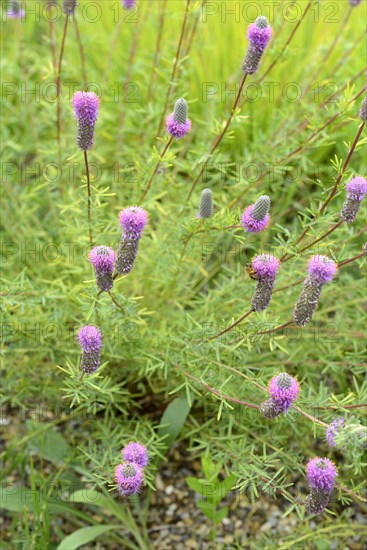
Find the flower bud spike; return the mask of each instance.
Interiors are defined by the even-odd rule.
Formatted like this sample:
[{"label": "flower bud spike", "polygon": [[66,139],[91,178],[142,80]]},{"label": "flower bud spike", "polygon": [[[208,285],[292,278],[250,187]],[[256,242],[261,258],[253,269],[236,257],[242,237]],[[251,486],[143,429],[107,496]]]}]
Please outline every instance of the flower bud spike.
[{"label": "flower bud spike", "polygon": [[205,189],[202,191],[199,208],[198,218],[209,218],[213,216],[213,200],[212,193],[211,189]]},{"label": "flower bud spike", "polygon": [[115,255],[114,251],[110,248],[106,246],[95,246],[91,251],[89,255],[89,259],[90,263],[94,266],[96,277],[97,285],[100,291],[104,291],[108,292],[112,289],[113,283],[113,274],[115,263]]},{"label": "flower bud spike", "polygon": [[298,326],[305,326],[310,322],[317,307],[319,298],[324,285],[332,280],[337,271],[337,266],[334,261],[326,256],[320,255],[316,255],[310,258],[308,266],[308,271],[309,275],[306,279],[302,290],[293,312],[293,321]]},{"label": "flower bud spike", "polygon": [[253,258],[251,266],[254,274],[254,277],[257,281],[256,289],[252,299],[252,310],[260,312],[266,310],[270,303],[272,296],[273,289],[277,272],[281,262],[275,257],[269,254],[262,254]]},{"label": "flower bud spike", "polygon": [[81,362],[81,369],[83,373],[92,374],[97,370],[100,364],[100,360],[102,341],[102,335],[99,329],[94,326],[82,326],[78,332],[78,337],[79,343],[83,351]]},{"label": "flower bud spike", "polygon": [[345,201],[340,215],[342,220],[348,223],[354,222],[360,208],[360,205],[364,197],[367,193],[367,179],[360,177],[355,177],[349,181],[346,186],[347,196]]},{"label": "flower bud spike", "polygon": [[259,66],[261,58],[272,35],[272,30],[268,23],[267,17],[259,16],[254,23],[250,24],[247,31],[247,37],[249,41],[248,49],[241,68],[248,74],[254,74],[257,70]]}]

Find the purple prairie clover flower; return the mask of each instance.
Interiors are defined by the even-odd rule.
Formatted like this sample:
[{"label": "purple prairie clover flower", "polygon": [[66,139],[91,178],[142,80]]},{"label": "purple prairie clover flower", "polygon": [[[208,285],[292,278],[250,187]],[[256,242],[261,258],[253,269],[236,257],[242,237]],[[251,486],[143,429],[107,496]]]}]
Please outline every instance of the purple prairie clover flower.
[{"label": "purple prairie clover flower", "polygon": [[349,0],[349,4],[353,7],[358,6],[356,5],[360,4],[361,0]]},{"label": "purple prairie clover flower", "polygon": [[270,198],[266,195],[264,195],[259,197],[255,204],[248,206],[243,213],[241,219],[241,224],[245,231],[253,233],[257,233],[262,231],[266,228],[269,223],[270,219],[269,211],[270,205]]},{"label": "purple prairie clover flower", "polygon": [[268,390],[271,398],[280,408],[282,412],[287,412],[297,398],[300,391],[300,387],[298,382],[295,378],[290,375],[286,373],[280,373],[272,378],[269,383],[269,387]]},{"label": "purple prairie clover flower", "polygon": [[344,427],[345,425],[345,420],[342,418],[337,418],[330,424],[326,430],[326,437],[327,441],[330,446],[334,447],[336,446],[335,441],[335,436],[339,433],[340,429]]},{"label": "purple prairie clover flower", "polygon": [[113,274],[115,262],[115,254],[113,250],[107,246],[99,245],[92,249],[89,255],[89,259],[90,263],[94,266],[96,277],[97,285],[99,290],[108,292],[112,289],[113,283]]},{"label": "purple prairie clover flower", "polygon": [[254,74],[258,69],[261,58],[272,35],[272,30],[268,22],[267,18],[263,16],[259,16],[254,23],[250,24],[247,31],[247,37],[249,41],[248,49],[241,68],[248,74]]},{"label": "purple prairie clover flower", "polygon": [[304,326],[309,323],[317,307],[319,298],[324,285],[332,280],[337,271],[337,264],[332,260],[326,256],[322,255],[316,255],[310,258],[308,266],[308,276],[304,282],[303,288],[293,311],[293,321],[298,326]]},{"label": "purple prairie clover flower", "polygon": [[118,465],[115,470],[115,480],[119,491],[122,496],[127,497],[137,493],[138,492],[143,481],[143,471],[140,465],[136,463],[127,462]]},{"label": "purple prairie clover flower", "polygon": [[137,0],[122,0],[122,5],[124,9],[131,10],[135,7],[136,1]]},{"label": "purple prairie clover flower", "polygon": [[120,216],[120,223],[123,231],[117,254],[116,264],[115,269],[118,274],[127,274],[131,272],[135,263],[138,251],[140,238],[148,221],[148,213],[143,209],[136,206],[132,206],[121,211]]},{"label": "purple prairie clover flower", "polygon": [[334,488],[336,475],[338,475],[336,466],[332,461],[326,458],[315,457],[315,458],[309,460],[306,467],[308,482],[311,489],[330,495]]},{"label": "purple prairie clover flower", "polygon": [[142,468],[146,466],[148,462],[148,453],[146,447],[142,444],[134,442],[131,442],[123,448],[122,453],[123,458],[126,462],[138,464]]},{"label": "purple prairie clover flower", "polygon": [[319,514],[323,512],[327,506],[329,502],[330,498],[329,494],[315,490],[311,490],[310,494],[306,497],[305,504],[305,509],[308,514]]},{"label": "purple prairie clover flower", "polygon": [[102,343],[102,335],[99,329],[94,326],[82,326],[78,332],[78,339],[83,352],[81,362],[81,369],[83,373],[91,374],[97,370],[100,364],[100,359]]},{"label": "purple prairie clover flower", "polygon": [[347,196],[342,208],[341,215],[341,219],[345,222],[350,223],[354,221],[357,215],[362,201],[364,197],[367,193],[367,179],[358,176],[353,178],[348,182],[346,186]]},{"label": "purple prairie clover flower", "polygon": [[280,265],[280,261],[275,257],[269,254],[261,254],[253,258],[251,266],[254,272],[254,276],[257,280],[256,290],[252,298],[252,310],[260,312],[265,310],[269,306],[271,299],[277,271]]},{"label": "purple prairie clover flower", "polygon": [[188,106],[186,100],[181,98],[176,101],[173,113],[168,116],[166,122],[166,128],[168,133],[177,139],[181,139],[190,131],[191,127],[191,122],[188,116]]},{"label": "purple prairie clover flower", "polygon": [[131,206],[126,208],[121,211],[119,217],[121,226],[124,234],[128,235],[136,239],[140,238],[146,225],[148,222],[148,213],[143,208],[136,206]]},{"label": "purple prairie clover flower", "polygon": [[84,152],[92,148],[94,140],[94,129],[98,114],[98,110],[100,101],[97,95],[93,92],[78,91],[73,95],[72,102],[78,125],[78,129],[77,144]]},{"label": "purple prairie clover flower", "polygon": [[25,17],[25,12],[21,7],[21,6],[18,1],[14,1],[9,4],[6,14],[7,19],[21,19]]},{"label": "purple prairie clover flower", "polygon": [[367,121],[367,96],[363,99],[359,112],[359,116],[362,121],[365,122]]},{"label": "purple prairie clover flower", "polygon": [[67,16],[72,16],[74,13],[77,6],[77,1],[75,0],[63,0],[62,5],[62,10],[65,14]]}]

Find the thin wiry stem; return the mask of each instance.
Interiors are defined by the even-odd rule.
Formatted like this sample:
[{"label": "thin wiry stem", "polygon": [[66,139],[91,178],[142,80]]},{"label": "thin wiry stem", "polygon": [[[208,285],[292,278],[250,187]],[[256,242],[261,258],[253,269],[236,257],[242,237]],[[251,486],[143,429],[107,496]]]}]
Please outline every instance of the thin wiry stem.
[{"label": "thin wiry stem", "polygon": [[[66,14],[63,33],[61,45],[58,65],[56,86],[57,102],[57,137],[58,153],[58,157],[60,168],[61,174],[62,176],[62,170],[61,147],[61,85],[61,77],[62,63],[64,51],[68,25],[69,20],[69,16]],[[63,177],[61,177],[62,194],[64,192],[64,188]]]},{"label": "thin wiry stem", "polygon": [[284,263],[293,257],[298,254],[300,254],[311,247],[319,242],[324,239],[332,233],[339,227],[344,223],[344,220],[341,220],[337,223],[329,230],[327,232],[317,239],[313,241],[304,247],[297,251],[297,254],[286,254],[279,260],[283,263]]},{"label": "thin wiry stem", "polygon": [[[319,215],[325,210],[327,206],[334,196],[337,191],[340,182],[343,176],[346,171],[355,149],[357,145],[365,124],[365,122],[362,122],[358,130],[357,134],[349,151],[347,157],[341,170],[339,173],[334,185],[326,200],[324,202],[320,208]],[[297,238],[296,244],[299,244],[307,234],[311,226],[308,226],[302,233],[298,239]]]},{"label": "thin wiry stem", "polygon": [[114,297],[111,292],[108,292],[109,296],[110,296],[111,300],[120,310],[124,312],[125,311],[123,307],[123,306],[120,305]]},{"label": "thin wiry stem", "polygon": [[155,96],[154,91],[153,84],[155,80],[156,76],[156,69],[160,56],[161,48],[161,44],[166,14],[167,0],[163,0],[163,6],[159,5],[160,15],[159,22],[159,26],[154,56],[153,61],[153,67],[150,78],[148,89],[147,97],[148,101],[152,102]]},{"label": "thin wiry stem", "polygon": [[86,70],[86,64],[84,50],[83,44],[81,38],[79,27],[77,22],[77,18],[74,15],[74,24],[77,42],[78,44],[80,55],[82,71],[83,79],[83,88],[85,89],[87,85],[88,82]]},{"label": "thin wiry stem", "polygon": [[239,324],[248,317],[254,312],[253,310],[249,310],[232,324],[228,327],[214,336],[212,336],[208,339],[211,340],[215,339],[217,338],[228,332],[233,329],[233,328]]},{"label": "thin wiry stem", "polygon": [[192,46],[193,40],[197,30],[199,19],[200,21],[200,16],[205,5],[207,1],[208,0],[203,0],[201,7],[198,9],[197,14],[195,18],[195,20],[192,26],[192,30],[191,31],[190,36],[187,42],[186,48],[183,55],[184,58],[188,56]]},{"label": "thin wiry stem", "polygon": [[246,72],[244,75],[240,84],[238,92],[236,96],[235,101],[229,116],[224,127],[212,146],[208,157],[202,166],[200,171],[198,175],[194,181],[191,187],[188,195],[186,200],[189,200],[208,163],[210,159],[221,142],[227,131],[232,121],[236,111],[248,73]]},{"label": "thin wiry stem", "polygon": [[175,85],[174,80],[176,73],[177,66],[180,55],[181,48],[186,26],[189,8],[191,0],[187,0],[184,18],[180,36],[177,48],[173,66],[166,95],[164,106],[161,116],[158,128],[157,137],[158,138],[160,134],[164,118],[167,110],[168,104],[172,90]]},{"label": "thin wiry stem", "polygon": [[158,170],[159,166],[170,146],[173,140],[173,136],[171,136],[160,156],[157,162],[153,172],[141,197],[140,198],[140,202],[142,202],[145,198],[151,187],[154,178]]},{"label": "thin wiry stem", "polygon": [[[138,25],[134,30],[130,51],[128,63],[128,68],[125,80],[124,89],[127,89],[130,83],[136,53],[140,34]],[[126,110],[123,102],[122,108],[120,114],[119,126],[118,141],[118,151],[120,152],[122,145],[123,137],[123,133],[125,120]]]},{"label": "thin wiry stem", "polygon": [[298,29],[305,17],[311,6],[312,2],[309,1],[301,17],[295,26],[295,27],[276,58],[269,66],[262,76],[255,83],[260,84],[268,74],[271,71],[281,58],[289,45]]},{"label": "thin wiry stem", "polygon": [[[340,111],[332,117],[320,128],[313,132],[305,141],[302,145],[293,150],[289,153],[277,161],[277,164],[290,160],[290,158],[304,150],[307,145],[312,141],[327,127],[339,117],[342,113]],[[267,169],[250,185],[243,189],[240,194],[231,201],[227,206],[227,208],[231,208],[237,204],[240,201],[244,194],[248,192],[250,188],[262,181],[265,176],[271,173],[271,169]],[[366,88],[363,88],[355,97],[351,99],[348,103],[349,104],[357,100],[364,92]]]},{"label": "thin wiry stem", "polygon": [[317,68],[310,79],[310,81],[302,95],[303,98],[307,94],[315,80],[320,74],[326,62],[329,58],[334,50],[338,42],[342,36],[344,29],[348,22],[352,12],[353,8],[354,7],[350,6],[349,7],[343,20],[339,30],[335,35],[334,39],[331,45],[322,59],[317,65]]},{"label": "thin wiry stem", "polygon": [[254,409],[258,409],[259,407],[258,405],[233,398],[223,394],[193,376],[186,371],[182,369],[179,365],[175,363],[176,368],[186,377],[195,382],[199,384],[212,394],[222,399]]},{"label": "thin wiry stem", "polygon": [[360,258],[365,256],[365,253],[362,253],[358,255],[344,261],[338,264],[338,266],[339,268],[344,266]]},{"label": "thin wiry stem", "polygon": [[94,244],[93,243],[92,231],[91,218],[91,198],[90,177],[88,160],[87,151],[84,151],[84,156],[86,172],[87,186],[88,201],[87,204],[87,217],[88,221],[89,237],[90,245]]}]

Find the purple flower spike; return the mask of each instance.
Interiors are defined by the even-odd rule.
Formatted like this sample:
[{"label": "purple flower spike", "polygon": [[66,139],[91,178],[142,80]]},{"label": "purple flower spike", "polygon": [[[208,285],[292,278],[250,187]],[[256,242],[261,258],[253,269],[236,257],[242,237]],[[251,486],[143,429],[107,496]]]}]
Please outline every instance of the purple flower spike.
[{"label": "purple flower spike", "polygon": [[308,482],[311,488],[319,492],[330,495],[334,488],[335,478],[338,475],[336,466],[330,459],[317,457],[309,461],[306,468]]},{"label": "purple flower spike", "polygon": [[94,267],[96,275],[97,285],[99,290],[109,292],[113,285],[113,274],[115,262],[115,255],[114,251],[110,248],[106,246],[95,246],[91,251],[89,255],[89,261]]},{"label": "purple flower spike", "polygon": [[166,122],[166,129],[169,134],[177,139],[181,139],[190,131],[191,127],[191,122],[187,115],[188,115],[188,107],[187,103],[185,99],[182,98],[176,101],[173,113],[168,116]]},{"label": "purple flower spike", "polygon": [[8,8],[6,14],[7,19],[23,19],[25,16],[25,12],[17,1],[13,1]]},{"label": "purple flower spike", "polygon": [[329,445],[334,447],[336,446],[335,441],[335,436],[337,435],[341,428],[345,426],[345,420],[342,418],[337,418],[332,422],[326,430],[326,438],[329,444]]},{"label": "purple flower spike", "polygon": [[268,23],[267,17],[259,16],[256,21],[248,26],[247,37],[249,41],[249,47],[242,65],[242,69],[249,74],[253,74],[257,71],[261,58],[272,35],[272,30]]},{"label": "purple flower spike", "polygon": [[335,262],[326,256],[322,255],[314,255],[310,260],[308,266],[308,272],[311,277],[318,283],[324,284],[332,280],[337,271],[337,266]]},{"label": "purple flower spike", "polygon": [[135,463],[142,467],[146,466],[148,462],[148,453],[146,447],[139,443],[131,442],[125,446],[122,452],[123,459],[128,462]]},{"label": "purple flower spike", "polygon": [[349,4],[353,7],[357,6],[361,1],[362,0],[349,0]]},{"label": "purple flower spike", "polygon": [[298,326],[304,326],[309,323],[317,307],[323,286],[332,280],[337,271],[337,266],[335,262],[326,256],[320,255],[316,255],[310,258],[308,266],[308,271],[309,275],[306,279],[302,290],[293,312],[293,321]]},{"label": "purple flower spike", "polygon": [[127,275],[133,269],[137,255],[139,246],[139,242],[145,227],[148,222],[148,213],[143,209],[136,206],[132,206],[121,211],[120,216],[120,223],[123,231],[117,254],[116,265],[116,273]]},{"label": "purple flower spike", "polygon": [[125,234],[131,236],[132,238],[139,239],[141,236],[145,227],[148,222],[148,214],[143,208],[136,206],[131,206],[122,210],[119,217],[121,226]]},{"label": "purple flower spike", "polygon": [[358,213],[360,206],[360,204],[367,193],[367,179],[360,177],[355,177],[349,181],[346,186],[347,196],[342,208],[341,215],[341,219],[349,223],[354,221]]},{"label": "purple flower spike", "polygon": [[94,326],[82,326],[78,332],[78,339],[83,351],[81,363],[81,368],[82,372],[90,374],[95,372],[98,368],[100,364],[100,357],[102,342],[102,335],[99,329]]},{"label": "purple flower spike", "polygon": [[143,481],[143,471],[141,467],[136,463],[124,463],[118,465],[115,470],[115,480],[119,491],[121,495],[125,497],[130,496],[138,492]]},{"label": "purple flower spike", "polygon": [[133,9],[136,3],[136,0],[122,0],[122,5],[124,9],[131,10]]},{"label": "purple flower spike", "polygon": [[286,412],[291,407],[293,403],[297,398],[300,391],[300,387],[298,381],[293,377],[286,373],[280,373],[271,379],[269,385],[269,393],[273,401],[278,405],[282,412]]},{"label": "purple flower spike", "polygon": [[270,220],[270,216],[267,212],[263,220],[258,220],[254,219],[252,215],[255,205],[250,205],[244,210],[241,220],[241,224],[245,231],[252,233],[257,233],[263,231],[268,225]]},{"label": "purple flower spike", "polygon": [[94,129],[98,114],[98,110],[100,101],[97,95],[93,92],[77,91],[72,98],[72,103],[77,120],[78,126],[77,144],[84,152],[92,148],[94,140]]},{"label": "purple flower spike", "polygon": [[272,297],[272,293],[275,281],[276,274],[280,265],[280,261],[275,257],[269,254],[261,254],[253,259],[251,265],[255,274],[254,276],[257,280],[257,284],[255,292],[252,299],[252,311],[264,311],[269,305]]}]

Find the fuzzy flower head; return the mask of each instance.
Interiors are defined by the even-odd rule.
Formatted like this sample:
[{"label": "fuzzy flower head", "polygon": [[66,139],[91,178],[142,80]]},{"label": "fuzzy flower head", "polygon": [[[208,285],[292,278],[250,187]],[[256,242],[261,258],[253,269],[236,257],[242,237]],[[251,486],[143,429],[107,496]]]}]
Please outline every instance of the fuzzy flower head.
[{"label": "fuzzy flower head", "polygon": [[241,224],[245,231],[253,233],[257,233],[262,231],[266,228],[269,223],[270,219],[269,211],[270,207],[270,198],[266,195],[264,195],[259,197],[255,204],[248,206],[243,213],[241,220]]},{"label": "fuzzy flower head", "polygon": [[143,471],[139,464],[130,462],[117,465],[115,472],[115,480],[119,491],[121,495],[125,497],[130,496],[138,492],[143,481]]},{"label": "fuzzy flower head", "polygon": [[335,436],[339,433],[340,429],[344,427],[345,425],[345,420],[342,418],[337,418],[332,422],[326,430],[326,438],[329,445],[334,447],[336,446],[335,441]]},{"label": "fuzzy flower head", "polygon": [[11,2],[7,10],[6,15],[7,19],[23,19],[25,16],[25,12],[17,1],[12,1],[14,2]]},{"label": "fuzzy flower head", "polygon": [[328,257],[323,255],[313,255],[309,261],[308,266],[308,272],[312,279],[319,283],[324,284],[331,281],[337,272],[337,266],[335,262]]},{"label": "fuzzy flower head", "polygon": [[257,70],[266,47],[272,35],[272,30],[268,23],[267,17],[259,16],[248,28],[247,33],[247,37],[249,41],[248,49],[244,60],[242,64],[242,69],[249,74],[254,74]]},{"label": "fuzzy flower head", "polygon": [[280,265],[280,261],[276,257],[269,254],[260,254],[262,255],[255,256],[252,261],[252,267],[256,273],[259,278],[264,278],[275,279],[275,277]]},{"label": "fuzzy flower head", "polygon": [[131,10],[135,7],[136,1],[137,0],[122,0],[122,4],[123,8],[127,10]]},{"label": "fuzzy flower head", "polygon": [[78,338],[80,345],[84,351],[89,352],[93,351],[100,350],[102,343],[102,335],[100,331],[97,327],[93,326],[84,326],[79,329],[78,334]]},{"label": "fuzzy flower head", "polygon": [[272,378],[269,383],[269,387],[268,390],[272,400],[280,406],[284,413],[291,407],[292,403],[296,400],[298,396],[300,391],[300,387],[298,381],[293,377],[286,373],[280,373]]},{"label": "fuzzy flower head", "polygon": [[336,466],[332,461],[326,458],[315,457],[309,461],[306,468],[308,482],[311,488],[323,493],[330,494],[334,490],[335,478],[338,475]]},{"label": "fuzzy flower head", "polygon": [[349,0],[349,4],[353,7],[357,6],[361,1],[362,0]]},{"label": "fuzzy flower head", "polygon": [[186,100],[181,98],[176,101],[173,113],[168,116],[166,122],[166,129],[169,134],[177,139],[181,139],[190,131],[191,127],[191,122],[187,115],[188,115],[188,106]]},{"label": "fuzzy flower head", "polygon": [[358,201],[362,201],[364,197],[367,193],[367,179],[358,176],[353,178],[347,183],[346,188],[348,197],[354,200]]},{"label": "fuzzy flower head", "polygon": [[131,206],[126,208],[121,211],[119,216],[120,222],[123,232],[131,238],[140,239],[141,236],[145,227],[148,222],[148,213],[143,208],[136,206]]},{"label": "fuzzy flower head", "polygon": [[72,102],[78,125],[78,131],[77,142],[80,149],[86,151],[92,148],[94,141],[94,127],[98,116],[99,100],[98,96],[93,92],[78,91],[73,95]]},{"label": "fuzzy flower head", "polygon": [[91,251],[89,255],[89,260],[96,270],[108,272],[113,272],[114,268],[115,258],[115,254],[113,250],[106,246],[101,245],[94,247]]},{"label": "fuzzy flower head", "polygon": [[146,447],[139,443],[131,442],[123,448],[122,453],[123,459],[128,462],[137,464],[142,468],[146,466],[148,462],[148,453]]},{"label": "fuzzy flower head", "polygon": [[268,23],[267,18],[263,16],[259,16],[254,23],[250,24],[247,30],[247,37],[249,41],[259,49],[264,50],[268,43],[272,35],[272,30]]}]

